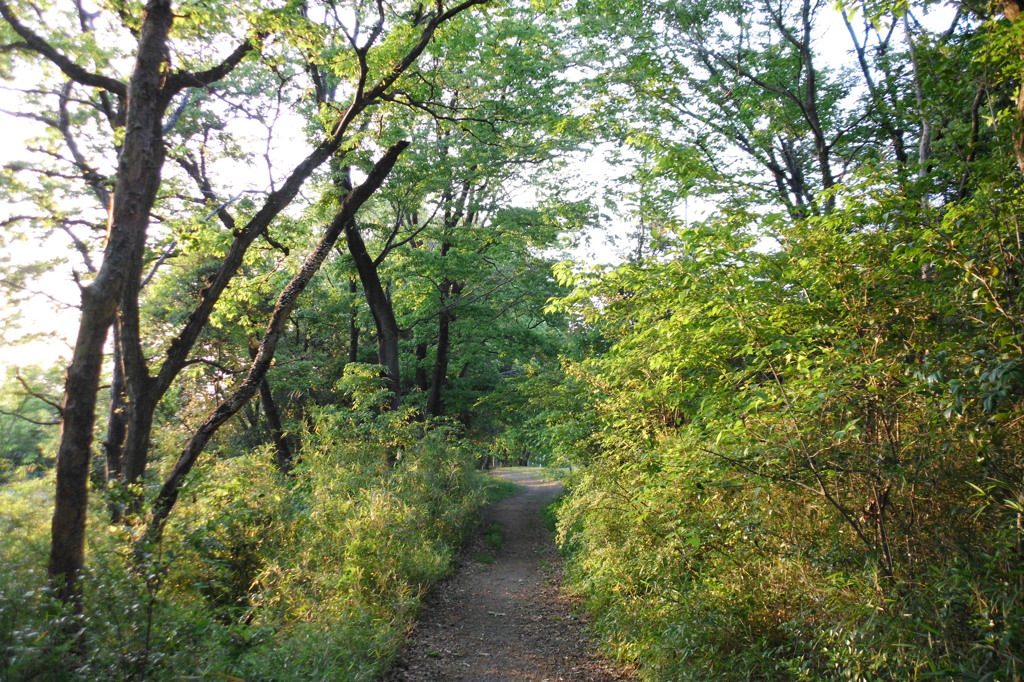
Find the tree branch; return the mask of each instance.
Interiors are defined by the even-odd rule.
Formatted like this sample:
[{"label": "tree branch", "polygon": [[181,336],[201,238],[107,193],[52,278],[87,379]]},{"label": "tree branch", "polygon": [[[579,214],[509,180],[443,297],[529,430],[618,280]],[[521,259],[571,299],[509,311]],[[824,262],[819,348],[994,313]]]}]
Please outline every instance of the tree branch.
[{"label": "tree branch", "polygon": [[165,92],[172,95],[183,89],[191,87],[204,87],[222,79],[230,73],[244,58],[247,54],[255,49],[255,44],[249,40],[242,42],[221,64],[207,70],[195,73],[180,71],[175,73],[168,78],[164,88]]},{"label": "tree branch", "polygon": [[16,412],[0,408],[0,414],[16,418],[38,426],[56,426],[62,423],[60,420],[50,421],[39,421],[28,417]]},{"label": "tree branch", "polygon": [[37,392],[26,381],[21,375],[16,375],[15,379],[21,384],[27,394],[54,408],[59,414],[63,415],[63,409],[59,402],[54,399]]},{"label": "tree branch", "polygon": [[0,15],[25,42],[27,48],[40,54],[50,61],[72,80],[83,85],[104,89],[113,93],[121,98],[127,96],[127,86],[122,82],[115,79],[88,71],[59,52],[40,36],[23,24],[11,11],[6,0],[0,0]]},{"label": "tree branch", "polygon": [[81,171],[82,177],[90,188],[100,203],[106,210],[110,205],[110,197],[107,187],[108,179],[91,167],[79,148],[70,126],[70,118],[67,105],[73,83],[69,81],[65,85],[60,95],[58,107],[59,115],[56,127],[60,132],[74,161],[74,165]]},{"label": "tree branch", "polygon": [[185,362],[183,366],[189,366],[199,364],[204,364],[212,367],[226,374],[231,375],[239,374],[242,370],[233,370],[215,361],[204,358],[194,358]]}]

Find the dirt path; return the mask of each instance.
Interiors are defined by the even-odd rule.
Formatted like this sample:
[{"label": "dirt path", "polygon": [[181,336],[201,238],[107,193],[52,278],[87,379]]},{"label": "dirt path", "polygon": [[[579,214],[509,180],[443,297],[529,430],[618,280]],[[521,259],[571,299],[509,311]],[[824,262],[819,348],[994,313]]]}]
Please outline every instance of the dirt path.
[{"label": "dirt path", "polygon": [[561,489],[561,483],[545,480],[538,469],[503,469],[495,473],[526,487],[517,495],[486,510],[483,527],[495,522],[505,534],[501,546],[495,550],[481,535],[464,550],[457,573],[442,584],[429,600],[419,623],[395,666],[384,679],[390,682],[416,682],[454,680],[478,682],[500,682],[516,680],[603,682],[633,679],[597,655],[583,631],[583,623],[571,613],[569,601],[558,591],[559,558],[540,513]]}]

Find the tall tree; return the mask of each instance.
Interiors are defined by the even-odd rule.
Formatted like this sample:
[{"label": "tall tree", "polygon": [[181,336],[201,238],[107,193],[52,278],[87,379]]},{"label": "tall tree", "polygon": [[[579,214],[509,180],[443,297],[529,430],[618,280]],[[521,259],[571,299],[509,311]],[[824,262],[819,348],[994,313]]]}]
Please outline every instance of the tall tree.
[{"label": "tall tree", "polygon": [[[0,7],[7,31],[17,37],[8,50],[51,62],[72,82],[99,92],[92,108],[107,113],[112,128],[125,131],[113,136],[118,157],[105,253],[94,280],[83,288],[83,316],[66,388],[62,438],[58,458],[58,489],[49,572],[66,600],[74,598],[77,575],[83,562],[88,463],[103,345],[116,312],[120,309],[119,344],[126,383],[128,423],[123,462],[127,481],[137,480],[145,468],[155,406],[184,366],[217,301],[232,279],[253,241],[265,233],[276,216],[294,200],[306,179],[331,156],[353,150],[352,125],[368,108],[380,101],[422,53],[441,24],[485,0],[470,0],[450,7],[438,2],[427,20],[413,27],[382,4],[369,4],[356,15],[337,27],[348,42],[351,58],[335,62],[349,81],[347,106],[328,117],[311,151],[266,196],[245,221],[235,225],[224,201],[217,205],[202,164],[180,164],[233,235],[194,310],[171,343],[159,371],[151,376],[143,352],[138,306],[147,229],[165,168],[165,128],[173,125],[192,97],[187,94],[168,120],[167,114],[177,94],[193,88],[207,88],[231,74],[266,36],[280,36],[278,43],[265,43],[261,54],[271,71],[289,54],[289,42],[301,34],[324,36],[327,32],[302,19],[301,14],[271,10],[253,15],[253,40],[239,39],[234,50],[214,66],[203,69],[172,69],[170,59],[189,45],[186,60],[209,61],[208,46],[215,33],[203,30],[206,15],[195,9],[177,24],[184,28],[172,35],[175,17],[169,1],[152,0],[139,18],[126,11],[113,19],[136,40],[135,65],[127,83],[100,72],[114,69],[101,58],[95,73],[61,51],[59,32],[49,39],[23,21],[16,5],[4,2]],[[221,19],[240,8],[225,7]],[[86,183],[94,176],[81,169]],[[217,21],[218,26],[232,25],[233,21]],[[329,11],[321,24],[330,24]],[[101,183],[92,183],[100,195]]]},{"label": "tall tree", "polygon": [[82,288],[82,315],[72,360],[68,370],[62,414],[62,435],[57,460],[57,489],[49,567],[49,573],[63,599],[70,600],[75,596],[77,575],[83,561],[88,472],[96,399],[105,340],[122,296],[139,282],[147,227],[158,188],[164,157],[162,119],[174,95],[189,87],[203,87],[224,77],[254,46],[244,40],[227,59],[212,68],[196,73],[179,71],[168,74],[169,38],[173,17],[170,1],[150,0],[139,28],[135,64],[128,83],[90,71],[52,46],[50,42],[22,22],[6,2],[0,2],[0,15],[23,42],[21,48],[39,55],[54,64],[73,82],[113,94],[123,112],[123,135],[109,217],[108,239],[102,262],[92,282]]},{"label": "tall tree", "polygon": [[[349,225],[345,243],[375,325],[379,363],[387,370],[392,410],[400,406],[403,389],[401,342],[406,331],[402,329],[391,289],[395,281],[386,274],[389,262],[398,258],[398,250],[431,251],[431,245],[449,243],[453,235],[473,230],[482,208],[491,209],[508,199],[516,183],[527,183],[536,166],[553,161],[559,153],[577,143],[580,126],[569,110],[568,87],[562,72],[568,65],[560,51],[561,29],[541,13],[517,4],[497,10],[485,20],[470,16],[459,17],[458,28],[433,43],[416,69],[415,75],[388,99],[394,107],[382,122],[394,131],[411,132],[423,142],[410,150],[417,162],[396,170],[401,179],[387,195],[388,208],[378,209],[371,219]],[[337,190],[346,191],[348,170],[337,167],[334,177]],[[447,327],[451,313],[447,306],[437,312]],[[439,408],[437,394],[430,402],[433,409]],[[443,288],[449,289],[461,286],[453,281]],[[317,90],[330,96],[330,87]]]},{"label": "tall tree", "polygon": [[[913,35],[897,31],[898,19],[871,15],[860,32],[847,22],[859,69],[842,68],[820,47],[826,29],[838,19],[829,4],[812,0],[765,1],[747,5],[729,2],[684,4],[642,0],[636,3],[600,5],[601,12],[580,15],[580,29],[589,39],[582,52],[609,66],[594,75],[595,101],[620,111],[610,125],[644,160],[633,179],[645,184],[641,200],[653,208],[660,201],[674,202],[680,188],[690,195],[736,204],[777,206],[796,219],[834,209],[834,189],[857,165],[875,160],[897,161],[896,169],[908,164],[906,137],[919,134],[923,143],[935,134],[926,130],[930,116],[916,113],[910,87],[927,77],[900,56],[913,46]],[[746,193],[735,193],[736,182],[743,183]]]}]

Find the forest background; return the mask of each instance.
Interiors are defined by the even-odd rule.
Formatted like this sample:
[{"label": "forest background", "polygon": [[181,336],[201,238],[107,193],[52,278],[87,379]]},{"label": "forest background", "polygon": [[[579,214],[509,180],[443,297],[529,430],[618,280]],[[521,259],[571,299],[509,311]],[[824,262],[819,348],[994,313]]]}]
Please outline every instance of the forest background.
[{"label": "forest background", "polygon": [[[43,256],[3,268],[7,339],[44,278],[63,272],[80,290],[75,352],[65,367],[12,368],[1,394],[0,674],[5,678],[153,679],[205,675],[282,679],[374,679],[391,661],[426,589],[445,572],[488,489],[473,469],[492,458],[570,467],[556,517],[570,577],[609,653],[636,664],[645,679],[1021,679],[1024,674],[1024,515],[1021,182],[1024,165],[1024,32],[1015,0],[1000,4],[706,0],[385,2],[40,2],[0,0],[0,61],[10,116],[36,128],[22,153],[3,167],[5,257]],[[629,225],[630,242],[620,264],[586,267],[559,252],[609,223]],[[619,180],[595,192],[578,183],[579,163],[606,152]]]}]

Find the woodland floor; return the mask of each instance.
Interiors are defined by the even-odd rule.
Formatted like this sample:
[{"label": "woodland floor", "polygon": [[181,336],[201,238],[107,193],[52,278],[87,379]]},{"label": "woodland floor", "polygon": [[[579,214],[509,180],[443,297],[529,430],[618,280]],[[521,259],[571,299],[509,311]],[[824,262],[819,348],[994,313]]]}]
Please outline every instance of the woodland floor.
[{"label": "woodland floor", "polygon": [[[634,679],[628,672],[599,656],[584,629],[585,623],[572,607],[572,601],[560,591],[561,561],[542,517],[542,509],[559,493],[562,484],[546,479],[540,469],[500,469],[495,474],[524,486],[522,492],[485,510],[481,534],[464,548],[457,572],[438,587],[427,603],[422,616],[395,665],[384,678],[387,682],[416,682],[454,680],[493,682],[516,680],[602,682]],[[495,549],[486,540],[485,531],[494,522],[504,531],[504,541]]]}]

